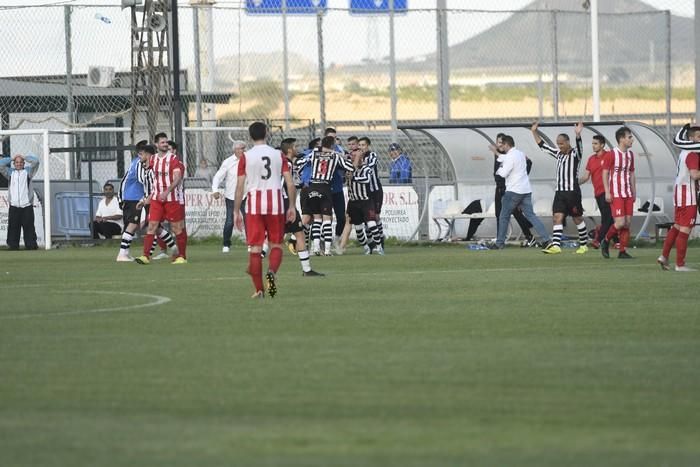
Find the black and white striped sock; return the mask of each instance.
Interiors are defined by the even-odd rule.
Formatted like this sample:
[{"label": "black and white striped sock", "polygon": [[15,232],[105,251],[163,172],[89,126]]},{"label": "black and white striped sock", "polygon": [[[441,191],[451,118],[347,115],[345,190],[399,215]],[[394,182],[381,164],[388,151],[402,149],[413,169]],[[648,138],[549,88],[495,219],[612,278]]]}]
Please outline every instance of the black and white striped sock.
[{"label": "black and white striped sock", "polygon": [[175,247],[176,243],[175,239],[170,232],[165,229],[162,229],[159,235],[160,237],[166,244],[171,249]]},{"label": "black and white striped sock", "polygon": [[313,243],[313,247],[315,251],[320,250],[320,242],[322,226],[322,220],[314,220],[311,229],[311,236]]},{"label": "black and white striped sock", "polygon": [[122,237],[120,247],[120,254],[126,256],[129,254],[130,249],[130,245],[133,240],[133,234],[130,233],[126,231],[124,231],[122,235]]},{"label": "black and white striped sock", "polygon": [[561,240],[563,232],[563,225],[559,224],[553,226],[552,243],[552,245],[557,246],[561,246]]},{"label": "black and white striped sock", "polygon": [[367,239],[365,233],[364,225],[360,224],[361,225],[354,225],[357,241],[363,246],[367,244]]},{"label": "black and white striped sock", "polygon": [[310,256],[308,250],[303,250],[297,252],[301,264],[302,270],[303,272],[307,272],[311,271],[310,260]]},{"label": "black and white striped sock", "polygon": [[579,241],[579,246],[583,246],[587,245],[588,241],[588,235],[586,225],[582,220],[581,224],[580,224],[576,226],[578,231]]},{"label": "black and white striped sock", "polygon": [[324,243],[324,248],[326,252],[330,253],[331,249],[332,241],[333,238],[332,223],[330,220],[324,220],[322,223],[322,236]]},{"label": "black and white striped sock", "polygon": [[379,245],[381,242],[381,238],[377,224],[375,221],[368,221],[367,224],[368,236],[372,241],[375,245]]},{"label": "black and white striped sock", "polygon": [[378,233],[380,241],[376,243],[381,243],[382,247],[384,243],[384,238],[385,238],[383,229],[383,225],[380,219],[378,222],[377,220],[377,225]]}]

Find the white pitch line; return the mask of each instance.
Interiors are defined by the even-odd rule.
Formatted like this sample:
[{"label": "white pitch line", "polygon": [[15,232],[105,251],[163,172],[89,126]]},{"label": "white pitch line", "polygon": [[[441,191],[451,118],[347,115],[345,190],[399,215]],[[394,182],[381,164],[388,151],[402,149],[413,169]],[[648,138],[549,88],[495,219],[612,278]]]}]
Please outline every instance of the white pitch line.
[{"label": "white pitch line", "polygon": [[[84,310],[77,310],[64,312],[48,313],[37,313],[18,315],[0,316],[0,319],[21,319],[37,317],[46,317],[63,316],[96,313],[105,313],[117,311],[124,311],[137,309],[156,306],[167,303],[171,301],[169,297],[140,293],[110,291],[80,291],[80,293],[116,295],[124,295],[138,297],[142,297],[154,299],[153,301],[141,304],[113,307]],[[65,294],[72,294],[72,292],[55,292]]]}]

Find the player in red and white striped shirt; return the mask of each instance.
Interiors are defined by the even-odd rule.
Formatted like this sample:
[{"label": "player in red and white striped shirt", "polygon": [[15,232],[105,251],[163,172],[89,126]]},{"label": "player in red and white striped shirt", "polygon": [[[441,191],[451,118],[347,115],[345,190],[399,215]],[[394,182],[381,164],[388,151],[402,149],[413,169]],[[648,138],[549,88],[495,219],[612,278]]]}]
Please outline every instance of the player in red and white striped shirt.
[{"label": "player in red and white striped shirt", "polygon": [[149,264],[151,248],[155,234],[160,223],[164,220],[168,220],[175,235],[178,249],[178,256],[174,259],[173,264],[183,264],[187,263],[186,256],[187,235],[184,227],[185,211],[185,201],[182,183],[184,175],[184,166],[178,158],[170,152],[167,135],[160,133],[154,137],[158,152],[151,160],[150,165],[152,181],[152,190],[149,196],[150,204],[147,233],[144,237],[144,255],[134,260],[140,264]]},{"label": "player in red and white striped shirt", "polygon": [[[674,244],[677,250],[675,271],[688,272],[696,270],[685,265],[685,258],[689,236],[694,226],[697,212],[697,182],[700,178],[700,153],[696,151],[683,150],[678,157],[677,172],[674,189],[674,224],[669,231],[663,246],[662,254],[656,261],[665,271],[669,269],[668,257]],[[700,126],[691,127],[685,126],[679,133],[673,142],[689,139],[688,143],[700,143]]]},{"label": "player in red and white striped shirt", "polygon": [[620,127],[615,134],[618,146],[606,154],[602,174],[605,191],[605,199],[610,203],[614,223],[609,229],[600,245],[603,257],[609,258],[609,242],[613,236],[618,235],[620,240],[620,246],[619,259],[629,259],[633,258],[625,251],[630,238],[630,227],[636,193],[636,180],[634,170],[634,153],[630,150],[635,138],[630,129],[626,127]]},{"label": "player in red and white striped shirt", "polygon": [[[282,260],[282,246],[286,221],[293,222],[296,217],[296,191],[286,159],[282,153],[266,144],[267,128],[263,122],[255,122],[249,126],[249,134],[255,145],[240,158],[238,166],[238,177],[234,209],[234,222],[237,229],[242,231],[243,225],[240,209],[241,201],[244,197],[244,189],[247,193],[246,220],[246,236],[250,251],[248,272],[251,276],[256,291],[252,298],[263,298],[262,265],[261,250],[266,237],[270,247],[268,271],[266,277],[268,294],[273,298],[277,291],[275,277]],[[282,177],[287,184],[289,200],[289,208],[285,211],[283,196]]]}]

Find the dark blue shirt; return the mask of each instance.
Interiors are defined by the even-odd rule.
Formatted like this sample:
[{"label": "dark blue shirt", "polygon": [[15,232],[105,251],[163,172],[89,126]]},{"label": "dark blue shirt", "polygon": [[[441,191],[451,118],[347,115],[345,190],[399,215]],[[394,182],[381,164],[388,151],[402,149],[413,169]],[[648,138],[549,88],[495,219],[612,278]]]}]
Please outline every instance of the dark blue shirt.
[{"label": "dark blue shirt", "polygon": [[402,153],[399,157],[392,161],[390,166],[389,183],[393,184],[412,183],[412,167],[410,159],[406,155]]}]

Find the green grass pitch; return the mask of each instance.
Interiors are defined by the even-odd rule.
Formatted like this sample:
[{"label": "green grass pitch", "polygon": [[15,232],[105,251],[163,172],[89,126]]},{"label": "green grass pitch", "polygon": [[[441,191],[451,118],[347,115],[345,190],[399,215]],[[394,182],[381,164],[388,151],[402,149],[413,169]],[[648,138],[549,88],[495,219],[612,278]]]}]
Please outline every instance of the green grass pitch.
[{"label": "green grass pitch", "polygon": [[[598,252],[546,256],[535,250],[469,251],[462,246],[388,247],[386,257],[361,255],[358,247],[339,257],[311,259],[314,268],[327,274],[325,278],[302,278],[298,260],[285,251],[275,299],[249,300],[253,288],[245,271],[248,256],[240,245],[224,256],[214,243],[191,246],[189,265],[114,263],[117,246],[30,252],[0,252],[0,465],[9,466],[562,466],[700,466],[700,343],[699,274],[662,272],[654,262],[659,248],[635,248],[633,261],[603,260]],[[700,265],[700,248],[689,249],[689,266]]]}]

